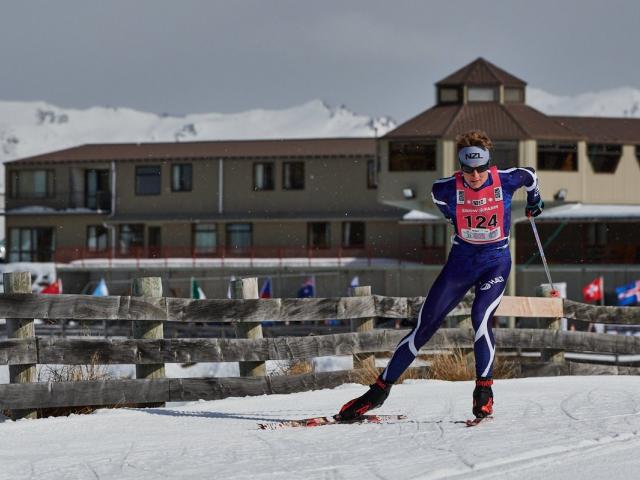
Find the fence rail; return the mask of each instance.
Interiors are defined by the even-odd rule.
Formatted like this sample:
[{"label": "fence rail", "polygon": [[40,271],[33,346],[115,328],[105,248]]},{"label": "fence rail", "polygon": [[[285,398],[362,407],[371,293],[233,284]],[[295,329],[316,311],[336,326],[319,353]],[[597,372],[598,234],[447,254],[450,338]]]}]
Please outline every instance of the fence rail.
[{"label": "fence rail", "polygon": [[[0,295],[0,317],[11,319],[10,338],[0,341],[0,364],[9,365],[11,384],[0,386],[0,408],[35,416],[33,409],[64,406],[136,404],[157,405],[167,401],[223,398],[234,395],[260,395],[266,393],[285,393],[333,386],[359,378],[361,370],[280,376],[264,376],[264,362],[268,360],[299,360],[332,355],[354,355],[356,367],[364,366],[363,358],[373,366],[373,354],[392,351],[407,331],[373,329],[373,318],[416,318],[423,297],[389,297],[367,294],[371,290],[361,289],[352,297],[300,299],[258,299],[255,279],[240,280],[234,287],[237,300],[196,300],[162,297],[160,280],[138,279],[134,292],[148,296],[97,297],[78,295],[40,295],[28,293],[9,293]],[[495,329],[494,334],[501,351],[541,351],[543,363],[523,365],[522,371],[528,375],[541,374],[640,373],[635,367],[580,365],[564,361],[563,352],[627,355],[640,354],[640,338],[578,332],[563,332],[557,328],[559,316],[590,322],[640,325],[640,307],[599,307],[553,298],[504,297],[496,315],[547,318],[553,329]],[[70,338],[36,337],[32,327],[34,318],[53,320],[96,321],[131,321],[136,338]],[[137,379],[122,380],[37,383],[33,374],[36,364],[91,365],[136,364]],[[301,337],[262,338],[260,321],[289,322],[336,319],[353,321],[357,332]],[[164,363],[239,362],[246,378],[164,379]],[[162,322],[231,322],[236,326],[239,338],[163,338]],[[421,352],[428,353],[455,348],[472,351],[475,333],[469,328],[439,329]],[[4,274],[8,292],[25,291],[30,287],[28,274]],[[464,319],[470,316],[471,299],[467,297],[449,314]]]}]

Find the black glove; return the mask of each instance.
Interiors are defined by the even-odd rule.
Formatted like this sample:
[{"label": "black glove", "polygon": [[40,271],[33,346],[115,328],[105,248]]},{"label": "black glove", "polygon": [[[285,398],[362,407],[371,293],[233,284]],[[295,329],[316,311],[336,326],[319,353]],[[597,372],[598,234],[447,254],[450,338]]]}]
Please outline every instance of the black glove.
[{"label": "black glove", "polygon": [[528,204],[525,208],[525,213],[527,217],[536,217],[541,214],[544,208],[544,203],[541,198],[536,204],[532,205]]}]

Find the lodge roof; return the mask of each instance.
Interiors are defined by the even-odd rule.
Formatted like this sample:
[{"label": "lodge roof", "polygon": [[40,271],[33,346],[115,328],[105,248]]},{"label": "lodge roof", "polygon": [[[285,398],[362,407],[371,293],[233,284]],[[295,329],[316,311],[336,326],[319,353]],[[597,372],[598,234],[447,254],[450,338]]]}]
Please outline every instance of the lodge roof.
[{"label": "lodge roof", "polygon": [[502,104],[495,102],[478,102],[455,105],[438,105],[431,108],[404,123],[384,136],[389,139],[419,137],[454,139],[457,135],[473,129],[480,129],[484,131],[494,140],[519,140],[526,139],[575,141],[584,139],[584,135],[576,132],[555,119],[525,104]]},{"label": "lodge roof", "polygon": [[376,152],[376,142],[374,138],[318,138],[314,139],[239,140],[188,142],[126,143],[87,144],[62,150],[6,162],[8,164],[19,162],[88,162],[120,160],[159,160],[177,158],[203,159],[212,158],[249,158],[290,157],[294,158],[307,157],[354,157],[373,156]]},{"label": "lodge roof", "polygon": [[559,123],[564,126],[587,137],[588,141],[594,143],[640,144],[640,118],[583,117],[571,116],[553,116],[552,118]]},{"label": "lodge roof", "polygon": [[505,71],[483,58],[480,57],[436,83],[436,86],[452,86],[469,85],[473,86],[484,85],[503,85],[509,87],[522,87],[526,86],[526,82]]}]

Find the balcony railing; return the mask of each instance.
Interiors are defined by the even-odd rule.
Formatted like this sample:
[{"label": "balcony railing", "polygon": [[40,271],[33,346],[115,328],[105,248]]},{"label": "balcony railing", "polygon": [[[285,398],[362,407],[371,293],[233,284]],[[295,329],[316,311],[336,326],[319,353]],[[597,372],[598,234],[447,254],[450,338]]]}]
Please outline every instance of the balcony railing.
[{"label": "balcony railing", "polygon": [[319,249],[302,246],[258,246],[239,248],[220,246],[206,250],[198,250],[191,247],[134,247],[96,250],[85,247],[56,247],[53,260],[58,263],[83,262],[100,259],[109,261],[127,259],[138,261],[155,259],[167,263],[175,259],[188,259],[195,265],[199,260],[217,259],[224,263],[225,259],[247,259],[249,265],[259,264],[261,260],[271,259],[283,264],[288,260],[297,259],[299,264],[316,264],[323,259],[329,260],[338,265],[343,265],[355,258],[370,264],[387,261],[398,264],[406,263],[439,264],[444,263],[446,256],[444,248],[430,248],[411,246],[397,249],[335,247]]},{"label": "balcony railing", "polygon": [[50,195],[13,197],[9,196],[6,200],[6,207],[9,211],[14,210],[14,213],[27,213],[31,212],[30,208],[35,207],[41,207],[50,208],[59,211],[71,211],[81,209],[87,209],[92,211],[109,213],[111,210],[111,192],[107,191],[101,191],[90,193],[86,193],[81,191],[62,192],[58,191]]}]

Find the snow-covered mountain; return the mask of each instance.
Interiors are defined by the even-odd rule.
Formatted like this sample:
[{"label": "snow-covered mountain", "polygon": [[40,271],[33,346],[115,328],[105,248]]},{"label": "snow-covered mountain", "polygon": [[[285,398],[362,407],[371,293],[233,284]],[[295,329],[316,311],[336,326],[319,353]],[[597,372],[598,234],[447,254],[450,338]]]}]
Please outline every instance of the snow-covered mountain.
[{"label": "snow-covered mountain", "polygon": [[319,100],[314,100],[295,107],[279,110],[257,109],[239,113],[224,114],[218,113],[194,114],[182,116],[160,115],[123,108],[93,107],[85,110],[61,108],[45,102],[18,102],[0,101],[0,161],[35,155],[87,143],[129,142],[192,141],[227,139],[248,139],[375,136],[384,134],[395,127],[395,122],[389,117],[374,118],[354,113],[344,106],[332,107]]},{"label": "snow-covered mountain", "polygon": [[597,92],[589,92],[571,96],[562,96],[554,95],[539,89],[533,88],[527,88],[527,104],[549,115],[600,116],[605,117],[631,117],[640,118],[640,89],[629,87],[621,87]]},{"label": "snow-covered mountain", "polygon": [[[244,112],[227,114],[217,113],[191,114],[183,116],[161,115],[124,108],[94,107],[82,110],[63,108],[44,102],[24,102],[0,101],[0,161],[40,154],[88,143],[176,141],[200,141],[205,140],[372,136],[385,134],[397,125],[390,117],[374,118],[352,112],[346,106],[332,107],[319,100],[314,100],[298,106],[279,110],[256,109]],[[534,88],[527,88],[527,103],[545,113],[552,115],[606,116],[617,117],[640,117],[640,90],[629,86],[569,96],[559,96]]]}]

